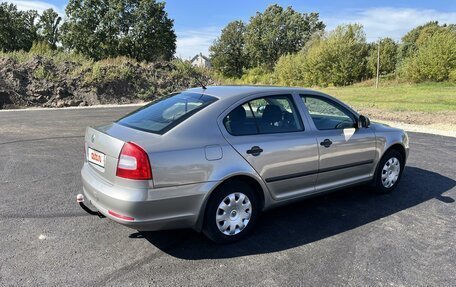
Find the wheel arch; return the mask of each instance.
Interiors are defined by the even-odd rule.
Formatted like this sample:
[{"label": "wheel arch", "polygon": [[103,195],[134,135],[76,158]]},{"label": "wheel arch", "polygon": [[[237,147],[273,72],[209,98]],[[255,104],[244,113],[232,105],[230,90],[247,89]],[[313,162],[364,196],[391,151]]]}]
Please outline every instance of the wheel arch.
[{"label": "wheel arch", "polygon": [[396,150],[401,154],[403,161],[404,159],[404,165],[407,158],[406,151],[405,147],[400,143],[396,143],[392,145],[384,152],[384,154],[390,150]]},{"label": "wheel arch", "polygon": [[248,184],[252,189],[258,196],[260,203],[260,212],[264,209],[266,205],[267,187],[261,184],[259,180],[253,176],[248,174],[235,174],[237,175],[232,175],[219,182],[208,194],[205,199],[203,204],[200,210],[197,222],[195,228],[197,231],[201,231],[204,224],[204,220],[206,211],[207,204],[212,196],[218,190],[224,185],[232,181],[242,181]]},{"label": "wheel arch", "polygon": [[403,161],[405,167],[406,159],[407,161],[407,156],[406,149],[402,143],[398,142],[396,142],[387,147],[383,152],[379,158],[377,162],[377,166],[375,168],[374,179],[377,175],[377,173],[379,169],[379,165],[381,160],[387,152],[391,150],[395,150],[399,152],[401,154]]}]

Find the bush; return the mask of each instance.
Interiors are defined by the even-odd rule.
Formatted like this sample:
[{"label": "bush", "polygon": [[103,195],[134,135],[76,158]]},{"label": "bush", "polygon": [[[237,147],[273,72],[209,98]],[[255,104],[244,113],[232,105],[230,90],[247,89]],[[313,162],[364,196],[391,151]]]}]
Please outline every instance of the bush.
[{"label": "bush", "polygon": [[449,76],[449,80],[452,82],[456,83],[456,69],[451,71],[450,70]]},{"label": "bush", "polygon": [[275,68],[275,73],[279,84],[283,85],[300,86],[309,86],[348,85],[361,80],[365,77],[367,70],[367,63],[366,59],[368,51],[368,46],[365,41],[365,35],[361,25],[343,25],[339,26],[327,36],[319,37],[315,37],[306,45],[302,51],[297,54],[284,56],[279,60]]},{"label": "bush", "polygon": [[294,54],[288,54],[281,57],[278,61],[275,67],[274,72],[278,85],[291,86],[305,86],[305,54],[301,52]]},{"label": "bush", "polygon": [[134,66],[139,64],[133,59],[131,59],[124,57],[119,57],[115,58],[110,58],[94,62],[92,68],[92,72],[87,74],[86,73],[85,82],[88,83],[106,83],[116,81],[129,81],[133,80],[135,75],[135,71]]},{"label": "bush", "polygon": [[43,79],[47,77],[47,74],[45,69],[44,66],[40,65],[42,66],[40,66],[35,70],[33,74],[35,78],[39,79]]},{"label": "bush", "polygon": [[32,46],[29,52],[30,52],[30,54],[42,56],[52,56],[54,55],[54,51],[51,46],[47,43],[42,41],[37,41],[39,42],[33,42]]},{"label": "bush", "polygon": [[270,72],[263,68],[257,67],[247,70],[241,78],[241,82],[244,84],[258,84],[269,85],[273,85],[277,82],[274,73]]}]

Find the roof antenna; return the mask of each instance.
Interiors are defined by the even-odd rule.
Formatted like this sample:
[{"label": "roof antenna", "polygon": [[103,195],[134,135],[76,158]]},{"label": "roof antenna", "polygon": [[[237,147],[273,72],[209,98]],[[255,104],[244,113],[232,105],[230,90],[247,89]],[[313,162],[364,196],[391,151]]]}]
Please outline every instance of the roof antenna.
[{"label": "roof antenna", "polygon": [[[206,90],[207,88],[206,86],[201,80],[198,76],[195,70],[193,70],[191,66],[186,66],[189,71],[190,76],[194,78],[202,88],[202,89]],[[191,63],[189,64],[191,65]]]},{"label": "roof antenna", "polygon": [[202,89],[206,90],[208,88],[198,79],[197,79],[199,82],[202,88]]},{"label": "roof antenna", "polygon": [[193,72],[193,76],[198,83],[202,88],[202,89],[206,90],[207,88],[198,76],[194,70]]}]

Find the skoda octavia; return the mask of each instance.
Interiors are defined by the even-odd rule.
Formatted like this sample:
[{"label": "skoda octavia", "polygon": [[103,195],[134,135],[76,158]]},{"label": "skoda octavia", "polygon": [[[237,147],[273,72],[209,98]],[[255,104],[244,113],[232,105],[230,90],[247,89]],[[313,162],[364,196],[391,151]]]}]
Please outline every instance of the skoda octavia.
[{"label": "skoda octavia", "polygon": [[[109,218],[121,224],[139,230],[152,230],[190,228],[201,231],[215,242],[235,241],[246,235],[254,226],[260,213],[269,208],[305,198],[312,195],[363,183],[371,183],[372,189],[381,193],[391,192],[399,183],[409,151],[408,135],[402,130],[374,123],[337,99],[316,91],[294,88],[242,86],[213,86],[186,90],[150,103],[114,122],[104,126],[87,128],[85,136],[85,160],[82,170],[83,194],[78,195],[78,203],[90,213]],[[87,201],[94,207],[88,208]]]}]

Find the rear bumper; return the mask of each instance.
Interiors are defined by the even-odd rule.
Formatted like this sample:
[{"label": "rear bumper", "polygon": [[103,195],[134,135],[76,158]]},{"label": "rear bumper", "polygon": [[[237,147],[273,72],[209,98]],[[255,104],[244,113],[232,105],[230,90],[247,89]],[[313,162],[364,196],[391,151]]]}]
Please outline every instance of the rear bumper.
[{"label": "rear bumper", "polygon": [[[147,231],[182,228],[191,228],[198,229],[197,225],[208,194],[216,184],[215,182],[210,182],[168,187],[143,189],[123,187],[110,184],[102,179],[85,163],[81,171],[83,186],[83,191],[86,198],[99,212],[108,218],[121,224],[134,229],[142,231]],[[126,220],[112,215],[117,214],[127,217],[131,217],[134,220]]]}]

